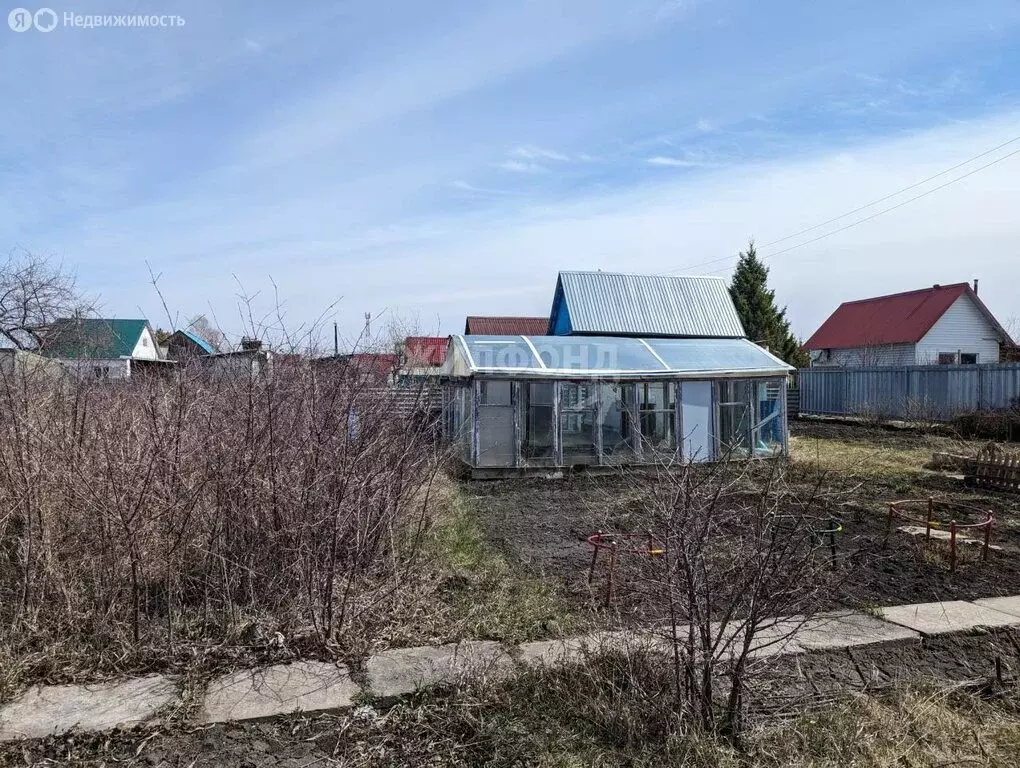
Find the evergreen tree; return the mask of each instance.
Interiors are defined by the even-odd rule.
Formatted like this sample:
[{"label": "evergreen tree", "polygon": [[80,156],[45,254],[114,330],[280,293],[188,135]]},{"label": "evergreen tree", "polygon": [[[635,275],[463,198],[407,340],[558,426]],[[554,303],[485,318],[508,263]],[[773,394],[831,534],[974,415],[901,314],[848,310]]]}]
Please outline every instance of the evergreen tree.
[{"label": "evergreen tree", "polygon": [[746,334],[749,339],[766,347],[774,354],[795,367],[805,367],[810,363],[807,353],[800,349],[800,344],[793,334],[786,316],[786,306],[781,309],[775,303],[775,292],[768,288],[768,269],[757,256],[753,240],[751,240],[746,251],[742,252],[732,278],[730,292]]}]

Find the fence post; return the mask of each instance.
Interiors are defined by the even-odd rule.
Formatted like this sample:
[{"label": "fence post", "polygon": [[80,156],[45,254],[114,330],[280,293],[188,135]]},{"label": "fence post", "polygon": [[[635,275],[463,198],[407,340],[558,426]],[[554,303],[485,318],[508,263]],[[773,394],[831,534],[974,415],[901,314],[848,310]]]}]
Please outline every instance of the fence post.
[{"label": "fence post", "polygon": [[951,573],[955,573],[956,567],[956,521],[952,520],[950,524],[950,569]]}]

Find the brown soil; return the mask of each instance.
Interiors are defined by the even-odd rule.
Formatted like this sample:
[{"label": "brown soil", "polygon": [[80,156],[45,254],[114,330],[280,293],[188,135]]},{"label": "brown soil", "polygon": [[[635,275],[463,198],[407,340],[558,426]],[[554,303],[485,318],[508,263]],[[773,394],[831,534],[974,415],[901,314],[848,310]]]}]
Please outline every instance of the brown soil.
[{"label": "brown soil", "polygon": [[[1020,496],[973,489],[947,475],[924,470],[919,466],[885,474],[833,473],[826,477],[827,491],[838,485],[836,498],[818,512],[821,520],[830,515],[842,519],[845,531],[836,537],[837,558],[847,573],[827,602],[828,607],[886,605],[1020,594]],[[647,517],[626,498],[633,487],[633,480],[577,474],[558,479],[521,479],[472,483],[467,491],[474,496],[488,541],[530,572],[554,580],[572,602],[599,610],[604,596],[605,560],[600,560],[593,585],[586,583],[593,549],[585,540],[596,531],[644,532]],[[898,520],[886,541],[888,501],[946,497],[993,510],[996,520],[990,541],[1000,549],[990,551],[987,563],[980,560],[980,546],[959,545],[957,573],[949,573],[947,544],[897,532]],[[794,422],[793,434],[841,445],[862,446],[875,451],[974,451],[975,444],[909,431],[833,423]],[[662,617],[661,608],[642,599],[636,568],[648,568],[647,558],[620,555],[616,613],[627,624]],[[818,479],[817,472],[794,463],[789,475],[794,486],[807,496]]]}]

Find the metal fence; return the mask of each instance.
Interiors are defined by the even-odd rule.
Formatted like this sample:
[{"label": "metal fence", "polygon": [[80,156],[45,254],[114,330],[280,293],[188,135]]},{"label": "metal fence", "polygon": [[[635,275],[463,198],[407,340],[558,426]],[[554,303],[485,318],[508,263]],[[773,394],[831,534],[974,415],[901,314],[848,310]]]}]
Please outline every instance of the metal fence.
[{"label": "metal fence", "polygon": [[800,402],[800,412],[804,414],[862,416],[879,418],[948,420],[961,413],[1009,408],[1020,405],[1020,363],[981,365],[948,365],[853,368],[811,368],[798,371]]}]

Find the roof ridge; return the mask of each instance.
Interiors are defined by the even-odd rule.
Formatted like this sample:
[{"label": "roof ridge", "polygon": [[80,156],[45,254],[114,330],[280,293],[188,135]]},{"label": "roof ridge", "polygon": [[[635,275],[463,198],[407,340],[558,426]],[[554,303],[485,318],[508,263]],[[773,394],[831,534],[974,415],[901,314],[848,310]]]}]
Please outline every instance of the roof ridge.
[{"label": "roof ridge", "polygon": [[716,275],[676,275],[657,273],[621,272],[616,271],[594,270],[560,270],[558,275],[569,274],[581,274],[649,278],[674,279],[688,279],[711,280],[725,281],[724,277]]},{"label": "roof ridge", "polygon": [[861,304],[876,301],[938,291],[941,290],[961,288],[969,288],[971,283],[965,282],[960,283],[944,284],[937,284],[926,288],[916,289],[889,294],[842,302],[841,305]]}]

